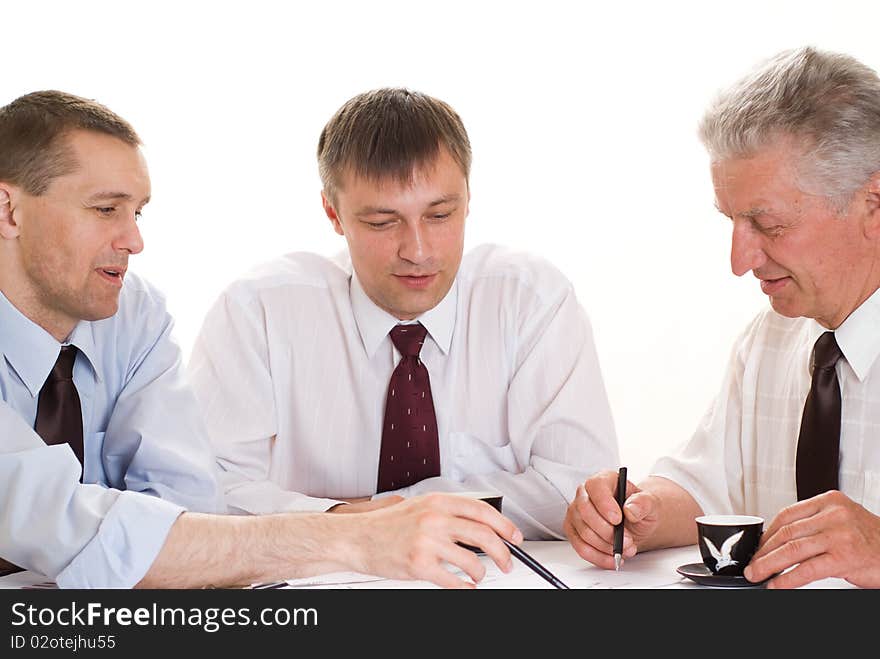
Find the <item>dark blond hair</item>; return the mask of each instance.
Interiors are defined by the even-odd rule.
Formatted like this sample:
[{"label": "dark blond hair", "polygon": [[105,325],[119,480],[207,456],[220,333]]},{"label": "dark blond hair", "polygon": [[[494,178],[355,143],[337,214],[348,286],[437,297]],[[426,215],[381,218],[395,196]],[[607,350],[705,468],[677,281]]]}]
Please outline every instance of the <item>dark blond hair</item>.
[{"label": "dark blond hair", "polygon": [[421,93],[403,88],[383,88],[360,94],[346,102],[333,116],[321,132],[317,152],[319,171],[326,195],[332,200],[345,171],[375,181],[391,178],[402,183],[410,183],[415,168],[433,161],[444,146],[461,169],[466,179],[469,175],[471,160],[471,148],[465,128],[458,114],[445,102]]},{"label": "dark blond hair", "polygon": [[52,179],[73,172],[77,165],[65,138],[71,131],[79,129],[97,132],[115,137],[133,146],[141,145],[141,140],[130,124],[104,106],[94,101],[60,91],[48,90],[35,92],[20,97],[0,109],[0,180],[20,186],[31,195],[39,195],[45,192]]}]

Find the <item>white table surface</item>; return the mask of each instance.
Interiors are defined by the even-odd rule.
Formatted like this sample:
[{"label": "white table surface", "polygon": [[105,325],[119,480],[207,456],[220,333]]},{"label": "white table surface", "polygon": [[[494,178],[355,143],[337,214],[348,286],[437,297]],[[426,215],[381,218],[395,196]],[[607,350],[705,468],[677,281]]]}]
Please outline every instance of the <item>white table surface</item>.
[{"label": "white table surface", "polygon": [[[605,589],[620,588],[651,589],[668,588],[701,590],[706,588],[678,574],[675,569],[684,564],[701,562],[699,549],[695,546],[658,550],[641,554],[627,560],[619,572],[600,569],[580,559],[566,541],[525,541],[521,547],[572,589]],[[359,588],[382,589],[437,588],[432,583],[421,581],[408,581],[385,579],[354,573],[336,573],[327,575],[288,581],[288,588]],[[487,568],[486,577],[478,584],[478,588],[508,589],[553,588],[551,584],[540,577],[520,561],[515,558],[513,570],[507,574],[502,573],[487,556],[480,556]],[[33,572],[25,571],[0,578],[0,588],[45,588],[53,586],[46,578]],[[842,579],[826,579],[809,584],[808,588],[848,588],[853,587]]]}]

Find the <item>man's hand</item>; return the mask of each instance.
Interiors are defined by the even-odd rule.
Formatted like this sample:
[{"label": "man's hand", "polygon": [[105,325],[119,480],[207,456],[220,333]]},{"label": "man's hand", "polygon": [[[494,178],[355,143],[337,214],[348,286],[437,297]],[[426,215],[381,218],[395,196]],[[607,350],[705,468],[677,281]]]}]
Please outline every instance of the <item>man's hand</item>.
[{"label": "man's hand", "polygon": [[[449,494],[433,493],[404,500],[363,516],[365,526],[362,534],[355,540],[354,549],[358,554],[355,570],[396,579],[416,579],[427,580],[445,588],[472,588],[485,576],[485,567],[475,553],[457,544],[462,543],[480,548],[505,572],[512,570],[511,555],[499,536],[515,544],[522,542],[522,534],[513,523],[486,502]],[[457,577],[445,567],[446,563],[459,568],[471,578],[472,582]]]},{"label": "man's hand", "polygon": [[[626,498],[622,513],[625,519],[623,553],[624,558],[633,557],[637,552],[666,547],[687,545],[696,542],[696,526],[693,518],[703,513],[690,494],[674,482],[662,477],[650,476],[637,486],[627,481]],[[587,561],[606,569],[613,569],[613,528],[621,519],[621,510],[615,499],[618,471],[602,471],[587,480],[583,486],[579,486],[574,499],[568,508],[563,527],[565,533],[576,552]]]},{"label": "man's hand", "polygon": [[880,588],[880,518],[854,502],[840,491],[830,491],[784,508],[774,519],[763,535],[760,547],[745,570],[745,578],[757,583],[781,572],[786,571],[768,582],[767,588],[795,588],[826,577],[840,577],[857,586],[868,588]]},{"label": "man's hand", "polygon": [[[574,499],[568,508],[563,525],[564,532],[578,555],[597,566],[607,569],[614,569],[613,552],[613,540],[614,526],[620,522],[623,514],[615,498],[618,474],[616,471],[604,471],[588,479],[583,485],[579,485]],[[624,532],[623,559],[636,555],[637,549],[630,525],[626,522]],[[640,490],[628,480],[626,487],[627,498]],[[624,509],[630,505],[628,499]]]}]

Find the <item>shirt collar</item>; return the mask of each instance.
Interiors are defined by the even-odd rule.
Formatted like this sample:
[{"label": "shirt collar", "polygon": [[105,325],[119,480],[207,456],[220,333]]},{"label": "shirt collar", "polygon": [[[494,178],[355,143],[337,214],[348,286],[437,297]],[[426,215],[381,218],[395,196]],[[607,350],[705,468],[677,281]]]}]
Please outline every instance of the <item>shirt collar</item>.
[{"label": "shirt collar", "polygon": [[91,367],[96,381],[100,383],[102,380],[102,367],[101,354],[97,347],[95,340],[95,322],[102,322],[100,321],[80,321],[76,326],[69,337],[68,342],[76,346],[81,353],[85,356]]},{"label": "shirt collar", "polygon": [[880,341],[877,337],[877,329],[880,325],[880,289],[878,289],[846,318],[844,322],[835,330],[835,335],[838,345],[859,381],[864,379],[880,353]]},{"label": "shirt collar", "polygon": [[[350,283],[350,298],[355,319],[366,353],[370,359],[374,356],[379,346],[394,326],[402,322],[376,305],[364,290],[353,268]],[[456,317],[458,285],[457,277],[450,290],[438,304],[414,320],[422,323],[433,340],[445,355],[449,353]]]},{"label": "shirt collar", "polygon": [[[28,389],[32,396],[36,397],[53,367],[59,355],[61,344],[50,334],[23,314],[0,292],[0,340],[0,351]],[[67,342],[76,346],[88,360],[96,377],[100,382],[100,366],[95,345],[91,322],[81,320],[74,329]]]}]

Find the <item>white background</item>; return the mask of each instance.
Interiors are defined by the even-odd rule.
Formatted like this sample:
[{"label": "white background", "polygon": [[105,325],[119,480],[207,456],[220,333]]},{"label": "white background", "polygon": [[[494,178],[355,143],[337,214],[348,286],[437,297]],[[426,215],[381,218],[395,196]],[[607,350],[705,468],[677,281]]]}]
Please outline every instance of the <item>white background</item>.
[{"label": "white background", "polygon": [[380,86],[406,86],[445,99],[460,113],[470,134],[474,155],[467,246],[490,241],[536,252],[554,261],[571,279],[592,322],[624,460],[632,477],[641,477],[655,458],[688,437],[716,393],[733,340],[765,301],[752,275],[737,280],[729,271],[729,225],[714,209],[706,157],[695,136],[696,122],[717,90],[778,50],[809,44],[850,54],[880,69],[880,3],[840,1],[636,2],[515,2],[461,1],[179,2],[3,2],[0,6],[0,105],[36,89],[60,89],[98,100],[131,121],[145,141],[154,194],[141,225],[147,247],[131,264],[166,292],[186,357],[209,305],[227,283],[253,265],[287,251],[304,250],[330,254],[345,247],[322,214],[314,153],[320,130],[335,110],[352,95]]}]

